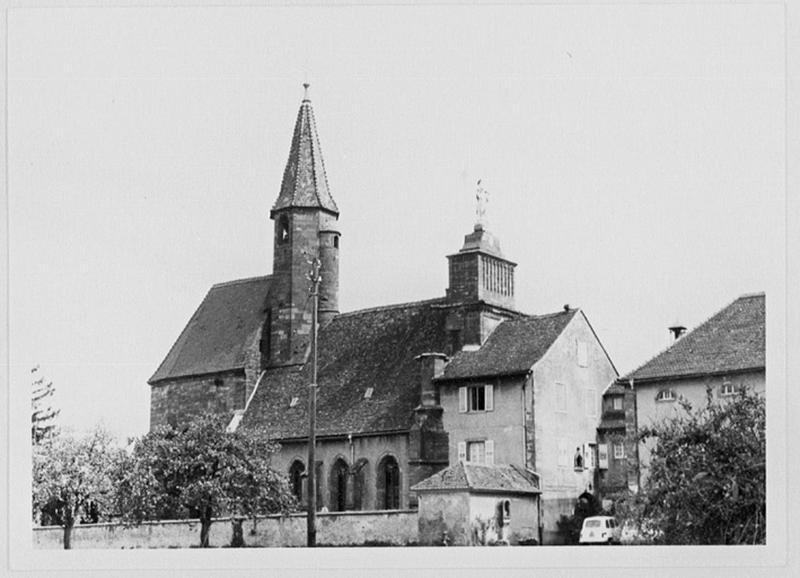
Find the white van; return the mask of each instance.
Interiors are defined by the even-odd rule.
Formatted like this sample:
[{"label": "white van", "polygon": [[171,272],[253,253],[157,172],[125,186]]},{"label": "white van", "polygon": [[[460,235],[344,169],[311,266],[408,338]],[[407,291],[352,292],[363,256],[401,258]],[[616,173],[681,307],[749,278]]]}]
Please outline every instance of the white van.
[{"label": "white van", "polygon": [[579,544],[618,544],[620,540],[620,535],[621,529],[617,524],[615,518],[608,516],[593,516],[585,519],[580,533]]}]

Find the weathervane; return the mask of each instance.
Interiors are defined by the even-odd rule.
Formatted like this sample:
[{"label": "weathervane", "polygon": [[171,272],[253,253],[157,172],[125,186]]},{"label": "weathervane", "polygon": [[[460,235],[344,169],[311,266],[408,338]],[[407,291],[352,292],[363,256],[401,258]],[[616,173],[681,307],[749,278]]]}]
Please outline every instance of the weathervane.
[{"label": "weathervane", "polygon": [[309,101],[309,89],[310,85],[307,81],[303,83],[304,91],[304,101]]},{"label": "weathervane", "polygon": [[481,186],[482,179],[478,179],[476,186],[476,226],[480,226],[482,228],[487,225],[486,213],[489,200],[489,192]]}]

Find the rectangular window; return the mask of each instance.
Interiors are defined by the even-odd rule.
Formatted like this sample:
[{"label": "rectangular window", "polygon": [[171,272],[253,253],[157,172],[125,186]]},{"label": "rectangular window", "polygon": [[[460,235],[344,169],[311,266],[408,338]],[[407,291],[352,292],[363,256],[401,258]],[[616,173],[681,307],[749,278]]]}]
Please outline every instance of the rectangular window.
[{"label": "rectangular window", "polygon": [[493,385],[483,385],[479,386],[459,387],[459,409],[460,413],[469,412],[493,411]]},{"label": "rectangular window", "polygon": [[485,444],[482,440],[481,442],[469,442],[467,445],[468,453],[467,457],[467,461],[477,463],[485,463]]},{"label": "rectangular window", "polygon": [[569,466],[570,462],[569,448],[566,439],[562,438],[558,440],[558,466],[564,467]]},{"label": "rectangular window", "polygon": [[721,385],[720,391],[721,396],[728,396],[733,395],[741,391],[741,384],[735,384],[731,382],[726,382]]},{"label": "rectangular window", "polygon": [[587,416],[591,416],[593,417],[597,415],[596,396],[596,390],[592,388],[587,388],[585,394],[585,412]]},{"label": "rectangular window", "polygon": [[465,457],[464,461],[481,464],[494,464],[494,444],[493,440],[486,440],[482,441],[473,441],[464,443],[464,451]]},{"label": "rectangular window", "polygon": [[623,397],[621,396],[614,396],[612,399],[612,406],[613,410],[617,410],[618,411],[623,409]]},{"label": "rectangular window", "polygon": [[584,464],[586,469],[592,470],[597,468],[596,451],[596,444],[589,442],[584,445]]},{"label": "rectangular window", "polygon": [[597,448],[598,454],[598,467],[601,469],[608,469],[608,449],[607,444],[598,444]]},{"label": "rectangular window", "polygon": [[581,367],[588,367],[588,348],[586,343],[582,341],[578,340],[577,343],[577,355],[578,365]]},{"label": "rectangular window", "polygon": [[625,455],[624,446],[622,443],[613,443],[613,454],[615,460],[619,460],[624,459]]},{"label": "rectangular window", "polygon": [[556,410],[560,412],[566,412],[567,408],[566,393],[566,385],[562,383],[556,383]]}]

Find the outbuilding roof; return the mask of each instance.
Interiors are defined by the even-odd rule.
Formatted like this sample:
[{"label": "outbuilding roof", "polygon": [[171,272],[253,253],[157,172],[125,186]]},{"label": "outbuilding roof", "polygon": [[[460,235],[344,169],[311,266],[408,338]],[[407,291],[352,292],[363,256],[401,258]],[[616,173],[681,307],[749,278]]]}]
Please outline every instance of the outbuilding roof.
[{"label": "outbuilding roof", "polygon": [[765,370],[765,293],[756,293],[741,296],[690,332],[681,337],[671,346],[622,379],[622,381],[651,381],[700,375],[760,370]]},{"label": "outbuilding roof", "polygon": [[536,473],[515,465],[491,465],[460,461],[437,473],[413,486],[411,490],[416,492],[437,491],[471,491],[496,493],[535,494],[540,493],[539,477]]},{"label": "outbuilding roof", "polygon": [[446,366],[444,374],[439,381],[475,378],[502,375],[525,374],[544,355],[579,310],[570,309],[548,315],[526,316],[504,321],[496,328],[481,347],[474,351],[461,351],[455,354],[451,362]]},{"label": "outbuilding roof", "polygon": [[272,277],[266,276],[238,280],[214,285],[210,290],[183,330],[167,355],[148,382],[152,384],[162,380],[234,370],[243,369],[248,346],[266,319],[266,300]]}]

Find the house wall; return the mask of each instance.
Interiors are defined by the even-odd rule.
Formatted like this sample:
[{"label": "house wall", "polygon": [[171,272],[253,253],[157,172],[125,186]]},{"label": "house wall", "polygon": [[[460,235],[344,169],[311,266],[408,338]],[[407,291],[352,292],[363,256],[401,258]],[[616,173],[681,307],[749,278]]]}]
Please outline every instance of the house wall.
[{"label": "house wall", "polygon": [[[711,389],[713,401],[722,402],[733,398],[719,394],[722,386],[726,382],[743,385],[761,394],[766,393],[765,371],[734,373],[726,375],[698,377],[698,378],[652,382],[634,382],[636,397],[638,428],[646,427],[680,414],[683,410],[677,398],[686,399],[695,409],[706,405],[707,389]],[[639,445],[640,479],[642,483],[646,477],[646,471],[653,445],[652,441]],[[656,401],[657,394],[664,389],[673,390],[676,401]]]},{"label": "house wall", "polygon": [[[636,414],[636,392],[625,385],[623,392],[618,390],[603,399],[603,420],[623,424],[612,429],[598,429],[598,452],[600,444],[605,444],[607,453],[608,463],[608,469],[599,469],[598,481],[599,491],[603,496],[628,489],[635,490],[639,483],[639,467]],[[622,458],[616,458],[614,452],[614,443],[622,443],[624,454]],[[622,397],[622,410],[614,410],[612,404],[612,397]]]},{"label": "house wall", "polygon": [[[452,465],[458,462],[458,442],[494,440],[494,464],[520,464],[524,462],[524,440],[522,388],[524,377],[469,382],[449,382],[440,386],[440,403],[445,409],[443,416],[444,429],[449,433],[449,461]],[[493,385],[493,411],[459,413],[459,387],[466,385]]]},{"label": "house wall", "polygon": [[[511,496],[503,494],[469,494],[469,512],[471,525],[475,528],[475,522],[481,522],[488,527],[487,536],[487,543],[504,539],[512,545],[516,545],[521,542],[530,544],[534,540],[538,541],[538,515],[537,496],[533,495],[517,496]],[[501,528],[497,524],[497,512],[498,502],[506,499],[510,501],[510,511],[511,515],[507,526]]]},{"label": "house wall", "polygon": [[[402,546],[417,543],[417,514],[413,511],[390,511],[392,512],[322,513],[317,514],[317,543],[321,546],[337,546],[374,544]],[[77,526],[72,530],[72,549],[99,549],[182,548],[198,547],[200,540],[200,524],[198,520],[176,520],[169,521],[145,522],[138,526],[126,527],[120,524],[90,524]],[[274,547],[301,547],[306,545],[307,534],[306,515],[302,513],[284,517],[274,516],[259,517],[254,526],[253,519],[243,521],[243,538],[247,546]],[[33,528],[33,546],[38,549],[63,549],[63,529],[56,526]],[[217,518],[211,525],[209,539],[210,547],[225,547],[231,544],[233,529],[230,518]]]},{"label": "house wall", "polygon": [[470,509],[469,496],[466,491],[449,491],[445,492],[421,492],[419,498],[418,523],[418,536],[419,544],[423,546],[465,546],[471,544]]},{"label": "house wall", "polygon": [[[579,312],[533,369],[533,424],[535,440],[535,461],[531,466],[542,478],[542,520],[544,527],[544,543],[558,542],[557,521],[561,515],[571,515],[578,496],[586,490],[594,492],[594,470],[575,471],[573,461],[577,448],[596,440],[596,429],[600,418],[601,394],[618,375],[584,316]],[[587,362],[584,368],[578,362],[578,341],[586,344]]]},{"label": "house wall", "polygon": [[[377,495],[378,467],[384,456],[391,455],[397,460],[400,472],[400,509],[406,509],[415,504],[416,496],[410,497],[408,488],[412,485],[409,481],[408,450],[408,433],[379,436],[352,437],[352,445],[346,436],[318,439],[315,458],[317,462],[322,462],[322,477],[316,482],[321,485],[322,502],[318,507],[324,506],[332,511],[330,477],[330,471],[340,457],[351,467],[360,460],[366,459],[363,471],[365,476],[363,506],[363,510],[375,510],[379,509],[376,503]],[[307,468],[307,444],[303,442],[282,442],[279,451],[273,459],[273,467],[277,470],[288,474],[290,466],[296,460],[300,460]],[[353,480],[351,475],[347,487],[348,495],[352,496]]]}]

